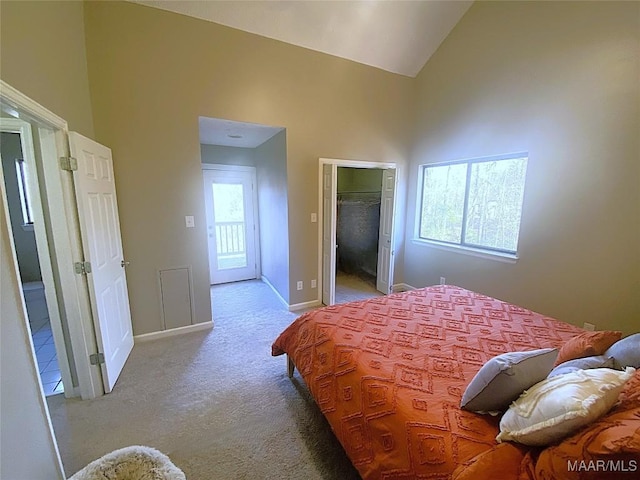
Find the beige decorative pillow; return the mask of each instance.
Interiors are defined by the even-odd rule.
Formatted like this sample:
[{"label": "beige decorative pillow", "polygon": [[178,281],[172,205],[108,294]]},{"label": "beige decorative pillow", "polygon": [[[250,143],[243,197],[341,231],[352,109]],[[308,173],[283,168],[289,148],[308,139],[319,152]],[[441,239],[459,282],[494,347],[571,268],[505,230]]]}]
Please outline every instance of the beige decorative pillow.
[{"label": "beige decorative pillow", "polygon": [[546,379],[535,385],[521,395],[509,408],[500,421],[500,432],[496,439],[498,442],[511,441],[533,446],[545,446],[560,440],[579,428],[592,422],[604,415],[614,406],[626,381],[634,375],[635,369],[629,366],[624,372],[606,368],[582,370]]}]

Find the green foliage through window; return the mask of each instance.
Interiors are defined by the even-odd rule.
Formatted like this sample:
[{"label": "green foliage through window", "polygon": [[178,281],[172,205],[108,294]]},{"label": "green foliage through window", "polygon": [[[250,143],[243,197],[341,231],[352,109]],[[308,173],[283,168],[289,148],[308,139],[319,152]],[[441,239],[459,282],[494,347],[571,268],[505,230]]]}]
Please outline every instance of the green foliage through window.
[{"label": "green foliage through window", "polygon": [[421,208],[419,219],[419,237],[423,239],[507,253],[516,253],[520,226],[527,164],[527,154],[519,154],[508,156],[485,158],[422,166]]}]

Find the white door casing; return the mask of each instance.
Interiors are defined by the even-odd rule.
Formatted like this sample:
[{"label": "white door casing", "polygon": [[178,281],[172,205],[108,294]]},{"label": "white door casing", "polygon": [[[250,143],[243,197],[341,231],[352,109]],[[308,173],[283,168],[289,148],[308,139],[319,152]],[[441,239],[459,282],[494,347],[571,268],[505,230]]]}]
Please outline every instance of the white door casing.
[{"label": "white door casing", "polygon": [[322,164],[322,199],[323,205],[322,216],[322,302],[326,305],[335,305],[336,253],[337,197],[337,165],[333,164]]},{"label": "white door casing", "polygon": [[33,226],[36,242],[38,261],[40,267],[48,311],[58,363],[65,391],[65,397],[71,397],[74,390],[73,388],[68,358],[59,307],[50,252],[53,244],[45,227],[45,218],[43,208],[43,201],[40,194],[40,181],[38,177],[32,130],[31,125],[23,120],[11,118],[0,118],[0,131],[5,132],[16,133],[20,135],[22,152],[29,174],[27,178],[28,183],[27,188],[34,221]]},{"label": "white door casing", "polygon": [[[205,165],[203,169],[203,175],[208,247],[209,253],[210,285],[258,278],[259,273],[259,239],[257,215],[256,173],[253,167],[217,165]],[[223,202],[233,195],[242,198],[241,205],[235,205],[235,210],[230,213]]]},{"label": "white door casing", "polygon": [[391,293],[393,285],[394,255],[393,238],[394,228],[394,204],[396,180],[396,169],[385,169],[383,173],[381,199],[379,236],[378,247],[377,280],[376,286],[377,290],[385,294]]},{"label": "white door casing", "polygon": [[90,262],[90,272],[86,274],[90,296],[98,349],[105,356],[101,368],[105,393],[109,393],[113,388],[133,347],[134,343],[120,228],[111,150],[75,132],[69,132],[69,143],[72,157],[77,158],[78,168],[74,173],[74,180],[82,242],[86,262]]},{"label": "white door casing", "polygon": [[[322,286],[319,300],[326,305],[335,304],[336,247],[337,201],[337,167],[343,167],[373,169],[383,169],[383,190],[381,200],[386,202],[386,210],[381,206],[381,226],[379,232],[379,242],[383,224],[385,225],[383,243],[387,239],[386,235],[389,231],[390,248],[381,253],[382,242],[378,246],[377,283],[380,278],[386,285],[377,286],[378,290],[389,293],[393,286],[393,272],[394,252],[393,223],[396,189],[397,167],[396,163],[385,163],[325,158],[319,158],[319,207],[322,224],[318,230],[318,262],[319,282]],[[380,257],[383,253],[382,266]],[[384,272],[381,279],[380,271]]]}]

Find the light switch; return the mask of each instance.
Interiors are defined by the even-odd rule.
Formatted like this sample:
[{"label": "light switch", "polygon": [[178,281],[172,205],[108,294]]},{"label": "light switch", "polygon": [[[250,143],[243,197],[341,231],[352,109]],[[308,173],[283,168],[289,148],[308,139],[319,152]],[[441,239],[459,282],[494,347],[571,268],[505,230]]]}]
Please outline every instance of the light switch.
[{"label": "light switch", "polygon": [[194,228],[195,224],[194,220],[194,216],[185,216],[186,229],[187,228]]},{"label": "light switch", "polygon": [[311,221],[312,223],[316,223],[317,221],[317,214],[315,213],[311,213]]}]

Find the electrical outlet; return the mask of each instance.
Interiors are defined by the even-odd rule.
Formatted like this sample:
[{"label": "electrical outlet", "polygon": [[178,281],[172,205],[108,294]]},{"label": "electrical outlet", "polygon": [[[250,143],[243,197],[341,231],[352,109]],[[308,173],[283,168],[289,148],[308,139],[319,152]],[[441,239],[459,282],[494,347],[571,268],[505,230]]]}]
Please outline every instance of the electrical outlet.
[{"label": "electrical outlet", "polygon": [[585,330],[590,331],[594,331],[595,329],[595,325],[587,322],[584,322],[583,327]]},{"label": "electrical outlet", "polygon": [[297,284],[297,290],[299,291],[303,289],[303,281],[298,281]]},{"label": "electrical outlet", "polygon": [[440,277],[440,285],[444,285],[446,284],[446,280],[445,277]]},{"label": "electrical outlet", "polygon": [[312,280],[311,281],[311,288],[316,288],[317,286],[317,281],[318,280],[314,279]]}]

